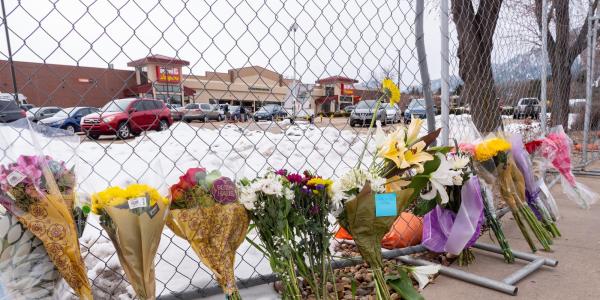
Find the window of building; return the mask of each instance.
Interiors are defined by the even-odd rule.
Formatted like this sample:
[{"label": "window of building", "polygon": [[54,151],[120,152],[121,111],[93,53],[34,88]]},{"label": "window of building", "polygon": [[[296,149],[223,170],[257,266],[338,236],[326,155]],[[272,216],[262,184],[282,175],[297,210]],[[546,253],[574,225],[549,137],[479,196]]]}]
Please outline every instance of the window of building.
[{"label": "window of building", "polygon": [[325,89],[325,96],[334,96],[335,92],[335,87],[333,86],[326,86]]}]

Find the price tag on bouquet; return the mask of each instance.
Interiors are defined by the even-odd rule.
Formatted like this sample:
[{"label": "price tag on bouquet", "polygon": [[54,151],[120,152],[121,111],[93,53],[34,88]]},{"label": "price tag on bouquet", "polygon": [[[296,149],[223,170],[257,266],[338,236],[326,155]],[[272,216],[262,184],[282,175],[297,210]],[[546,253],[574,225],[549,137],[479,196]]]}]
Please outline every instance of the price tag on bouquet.
[{"label": "price tag on bouquet", "polygon": [[129,200],[128,201],[128,205],[131,210],[139,208],[144,208],[148,206],[148,202],[146,197],[140,197],[138,198],[133,198]]},{"label": "price tag on bouquet", "polygon": [[397,216],[397,212],[396,195],[395,193],[386,193],[382,194],[375,194],[375,207],[376,217],[384,217]]},{"label": "price tag on bouquet", "polygon": [[16,170],[12,171],[7,177],[7,181],[9,184],[10,185],[14,187],[24,180],[27,176],[20,172]]}]

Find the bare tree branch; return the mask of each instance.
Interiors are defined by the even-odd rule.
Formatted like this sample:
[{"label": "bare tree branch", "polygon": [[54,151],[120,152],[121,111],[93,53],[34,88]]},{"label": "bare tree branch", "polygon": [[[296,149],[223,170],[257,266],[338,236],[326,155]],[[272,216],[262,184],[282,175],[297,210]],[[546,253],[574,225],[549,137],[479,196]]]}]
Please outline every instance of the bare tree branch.
[{"label": "bare tree branch", "polygon": [[[568,58],[569,62],[573,62],[578,55],[583,52],[583,50],[587,47],[587,43],[588,25],[589,20],[587,17],[577,37],[569,49]],[[596,6],[598,5],[598,0],[594,0],[591,8],[592,12],[596,10]]]}]

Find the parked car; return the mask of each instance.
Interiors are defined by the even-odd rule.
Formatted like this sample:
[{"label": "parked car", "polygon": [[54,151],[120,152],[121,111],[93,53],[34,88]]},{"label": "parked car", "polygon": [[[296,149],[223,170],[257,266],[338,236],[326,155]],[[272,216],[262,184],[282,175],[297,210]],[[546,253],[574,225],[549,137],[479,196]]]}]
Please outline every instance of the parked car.
[{"label": "parked car", "polygon": [[263,106],[258,110],[254,113],[253,117],[256,122],[263,120],[273,121],[280,118],[282,119],[288,116],[288,114],[284,108],[278,104],[268,104]]},{"label": "parked car", "polygon": [[51,127],[63,129],[73,133],[81,131],[81,120],[83,117],[93,113],[97,113],[100,111],[98,108],[88,107],[69,107],[71,108],[66,108],[58,112],[51,117],[43,119],[38,122],[40,124],[46,125]]},{"label": "parked car", "polygon": [[365,125],[369,125],[374,114],[376,114],[376,119],[381,121],[382,125],[386,125],[386,120],[387,118],[385,109],[381,105],[376,113],[375,111],[376,100],[362,100],[357,104],[355,108],[352,112],[350,116],[350,126],[354,127],[359,124],[362,126]]},{"label": "parked car", "polygon": [[185,112],[185,109],[179,105],[173,104],[166,104],[167,107],[170,111],[172,117],[174,121],[181,121]]},{"label": "parked car", "polygon": [[[419,118],[421,119],[425,119],[427,118],[426,107],[426,100],[422,98],[417,98],[419,99],[412,99],[404,113],[404,121],[409,124],[413,117]],[[436,110],[434,105],[434,111]]]},{"label": "parked car", "polygon": [[348,114],[352,113],[352,112],[355,108],[357,106],[353,105],[349,105],[343,108],[344,112],[348,113]]},{"label": "parked car", "polygon": [[161,131],[169,129],[173,122],[170,111],[162,100],[131,98],[120,99],[112,100],[105,105],[99,112],[88,115],[82,118],[81,125],[81,129],[92,139],[97,139],[102,135],[115,135],[121,139],[125,139],[133,135],[139,135],[142,131],[155,130]]},{"label": "parked car", "polygon": [[27,111],[26,114],[28,119],[32,122],[36,123],[41,120],[51,117],[58,112],[62,110],[61,108],[52,106],[53,107],[34,107]]},{"label": "parked car", "polygon": [[34,105],[30,104],[22,104],[19,106],[22,110],[27,111],[31,110],[30,109],[34,108]]},{"label": "parked car", "polygon": [[383,103],[382,105],[386,112],[386,122],[392,124],[400,122],[402,119],[402,114],[401,110],[396,103],[393,106],[388,103]]},{"label": "parked car", "polygon": [[0,96],[0,123],[9,123],[26,117],[26,112],[20,108],[14,100],[13,96],[7,97],[9,96]]},{"label": "parked car", "polygon": [[516,107],[514,108],[513,117],[515,119],[519,119],[524,118],[531,117],[535,119],[539,118],[540,110],[541,112],[541,107],[538,98],[521,98],[518,102]]},{"label": "parked car", "polygon": [[206,103],[193,103],[185,106],[184,110],[183,121],[188,122],[188,123],[197,120],[205,122],[205,123],[211,120],[223,121],[224,117],[219,110],[219,106]]}]

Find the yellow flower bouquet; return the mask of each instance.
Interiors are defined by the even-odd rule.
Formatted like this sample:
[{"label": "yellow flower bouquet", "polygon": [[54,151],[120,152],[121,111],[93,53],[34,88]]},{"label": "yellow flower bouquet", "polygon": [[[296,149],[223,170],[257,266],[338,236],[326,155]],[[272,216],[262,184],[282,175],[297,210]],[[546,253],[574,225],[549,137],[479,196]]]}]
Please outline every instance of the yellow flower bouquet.
[{"label": "yellow flower bouquet", "polygon": [[131,285],[140,299],[155,299],[155,269],[154,260],[169,210],[170,200],[164,197],[154,188],[145,184],[132,184],[124,188],[118,187],[111,187],[92,195],[92,212],[100,216],[100,222],[116,249],[119,260]]}]

